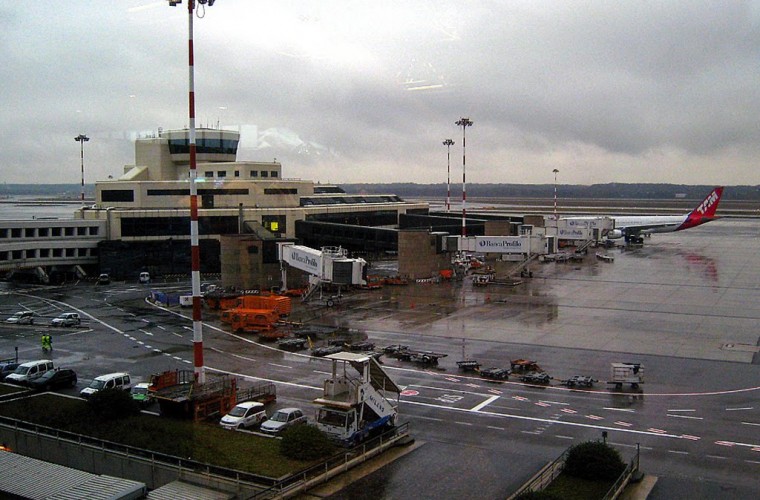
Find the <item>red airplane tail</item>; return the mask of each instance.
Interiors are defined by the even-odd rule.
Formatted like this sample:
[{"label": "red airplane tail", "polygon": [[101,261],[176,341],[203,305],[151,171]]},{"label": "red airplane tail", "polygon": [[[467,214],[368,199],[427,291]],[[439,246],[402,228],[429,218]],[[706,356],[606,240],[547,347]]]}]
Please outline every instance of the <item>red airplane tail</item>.
[{"label": "red airplane tail", "polygon": [[677,230],[681,230],[700,225],[715,219],[716,218],[715,214],[717,210],[722,194],[724,188],[722,186],[714,188],[708,196],[693,210],[689,213],[685,221]]}]

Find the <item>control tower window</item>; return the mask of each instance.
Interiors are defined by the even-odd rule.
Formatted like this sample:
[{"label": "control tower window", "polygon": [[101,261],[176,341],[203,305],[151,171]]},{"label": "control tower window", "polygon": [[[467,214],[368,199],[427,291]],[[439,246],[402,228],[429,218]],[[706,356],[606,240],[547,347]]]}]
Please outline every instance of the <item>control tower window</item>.
[{"label": "control tower window", "polygon": [[258,171],[252,170],[250,172],[250,176],[251,178],[255,178],[258,177]]},{"label": "control tower window", "polygon": [[268,171],[261,171],[261,177],[264,178],[268,177]]},{"label": "control tower window", "polygon": [[278,172],[276,171],[271,171],[270,173],[270,177],[275,178],[279,177],[278,176]]}]

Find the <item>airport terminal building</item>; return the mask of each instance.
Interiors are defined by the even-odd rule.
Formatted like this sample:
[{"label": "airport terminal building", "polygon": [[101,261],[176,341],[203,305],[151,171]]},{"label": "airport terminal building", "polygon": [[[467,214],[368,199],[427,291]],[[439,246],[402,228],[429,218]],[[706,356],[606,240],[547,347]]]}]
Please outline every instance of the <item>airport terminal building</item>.
[{"label": "airport terminal building", "polygon": [[[197,183],[199,231],[203,272],[220,272],[223,253],[220,244],[223,236],[240,235],[271,242],[261,250],[269,262],[277,241],[300,241],[317,247],[320,243],[319,234],[329,234],[333,245],[341,244],[355,252],[369,253],[387,251],[397,247],[395,231],[402,215],[428,215],[428,203],[409,203],[392,194],[350,195],[335,186],[323,185],[308,180],[284,178],[280,162],[237,161],[236,156],[240,135],[235,131],[200,128],[196,134]],[[189,267],[190,201],[189,150],[189,129],[160,132],[153,137],[137,139],[135,143],[135,165],[126,165],[120,178],[96,182],[95,204],[81,209],[77,215],[80,219],[105,221],[105,234],[99,250],[101,271],[127,277],[142,270],[163,274],[186,272]]]}]

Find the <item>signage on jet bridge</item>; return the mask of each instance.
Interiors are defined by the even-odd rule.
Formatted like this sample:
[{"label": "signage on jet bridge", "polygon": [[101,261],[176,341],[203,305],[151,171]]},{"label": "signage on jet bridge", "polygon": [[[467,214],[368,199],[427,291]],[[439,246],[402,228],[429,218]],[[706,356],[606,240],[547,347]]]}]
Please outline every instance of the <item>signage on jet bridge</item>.
[{"label": "signage on jet bridge", "polygon": [[486,253],[527,253],[529,242],[526,238],[517,236],[513,237],[508,236],[494,237],[482,237],[478,236],[476,239],[476,251]]},{"label": "signage on jet bridge", "polygon": [[315,275],[320,275],[322,268],[322,255],[320,251],[312,249],[308,247],[297,245],[285,247],[283,254],[283,259],[290,265],[297,268]]}]

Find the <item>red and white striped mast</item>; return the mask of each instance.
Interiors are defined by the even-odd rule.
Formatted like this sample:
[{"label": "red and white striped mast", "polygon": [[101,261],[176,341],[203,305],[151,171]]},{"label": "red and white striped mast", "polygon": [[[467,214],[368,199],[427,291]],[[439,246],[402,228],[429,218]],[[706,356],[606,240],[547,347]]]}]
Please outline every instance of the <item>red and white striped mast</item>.
[{"label": "red and white striped mast", "polygon": [[[195,116],[194,73],[193,21],[195,5],[195,0],[188,0],[188,19],[189,89],[189,148],[190,214],[191,264],[192,300],[194,371],[196,381],[201,384],[205,383],[205,377],[203,355],[202,313],[202,303],[200,287],[200,260],[198,214],[197,187],[196,139]],[[198,0],[201,5],[213,6],[214,0]],[[182,0],[169,0],[170,6],[175,6]]]},{"label": "red and white striped mast", "polygon": [[443,141],[443,145],[447,146],[447,186],[446,209],[446,213],[450,212],[450,146],[454,144],[454,141],[449,138]]},{"label": "red and white striped mast", "polygon": [[473,125],[473,122],[468,118],[461,117],[455,124],[462,127],[463,131],[463,164],[462,187],[462,236],[467,237],[466,230],[466,132],[466,127]]},{"label": "red and white striped mast", "polygon": [[553,169],[554,177],[554,215],[555,221],[558,221],[557,204],[557,175],[559,171],[557,168]]}]

